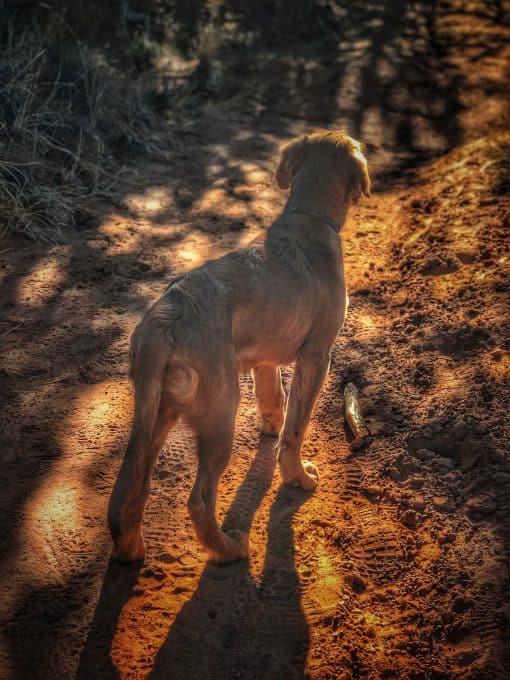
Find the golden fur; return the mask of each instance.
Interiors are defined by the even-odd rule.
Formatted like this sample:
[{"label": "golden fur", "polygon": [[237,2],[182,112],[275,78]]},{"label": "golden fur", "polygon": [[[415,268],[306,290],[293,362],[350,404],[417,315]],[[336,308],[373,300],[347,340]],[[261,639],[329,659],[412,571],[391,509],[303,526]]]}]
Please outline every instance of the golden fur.
[{"label": "golden fur", "polygon": [[[344,222],[349,206],[370,191],[370,182],[361,144],[342,133],[321,132],[297,138],[283,148],[275,179],[281,189],[291,189],[285,209],[270,227],[263,242],[211,261],[173,280],[135,329],[131,343],[131,373],[135,387],[135,414],[127,450],[109,503],[108,518],[117,558],[128,561],[143,558],[144,552],[141,524],[155,460],[176,418],[183,417],[197,434],[198,473],[188,506],[199,539],[215,561],[230,561],[248,556],[248,536],[238,531],[223,532],[216,522],[215,507],[218,482],[229,461],[239,397],[238,372],[252,368],[263,431],[279,435],[277,449],[282,481],[311,489],[317,484],[318,474],[315,464],[301,460],[300,451],[313,406],[329,367],[329,350],[345,317],[347,304],[339,230]],[[287,408],[278,367],[296,361]]]}]

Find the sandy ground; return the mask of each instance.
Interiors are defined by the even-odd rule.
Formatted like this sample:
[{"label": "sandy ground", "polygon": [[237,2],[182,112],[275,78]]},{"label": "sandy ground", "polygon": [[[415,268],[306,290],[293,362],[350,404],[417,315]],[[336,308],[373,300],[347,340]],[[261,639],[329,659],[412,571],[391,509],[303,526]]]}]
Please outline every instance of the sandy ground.
[{"label": "sandy ground", "polygon": [[[243,89],[222,103],[210,103],[160,131],[173,139],[167,160],[132,159],[130,180],[111,203],[98,204],[63,244],[51,248],[5,238],[0,246],[2,359],[0,381],[2,395],[0,537],[2,574],[0,672],[2,678],[336,679],[343,678],[507,678],[510,667],[510,591],[508,587],[510,520],[508,272],[509,262],[508,136],[501,121],[507,102],[508,29],[491,14],[459,12],[427,32],[428,16],[388,17],[402,50],[399,60],[385,60],[376,23],[370,42],[354,33],[335,53],[326,45],[316,58],[304,55],[295,74],[282,79],[286,63],[275,62],[262,86]],[[303,453],[319,465],[321,482],[313,494],[280,486],[271,438],[260,436],[250,376],[240,376],[242,397],[231,464],[220,484],[219,513],[225,525],[251,531],[251,560],[224,567],[209,564],[195,538],[185,505],[196,472],[193,439],[183,426],[175,428],[157,463],[145,519],[146,561],[139,570],[109,562],[110,544],[105,525],[106,504],[127,440],[133,393],[126,376],[129,332],[172,275],[250,241],[275,217],[285,201],[272,179],[280,144],[313,122],[343,127],[380,148],[369,156],[375,195],[352,210],[342,236],[351,304],[347,320],[334,345],[331,370],[313,417]],[[357,384],[373,438],[367,448],[352,455],[342,416],[342,388],[349,379]],[[284,369],[287,388],[293,367]]]}]

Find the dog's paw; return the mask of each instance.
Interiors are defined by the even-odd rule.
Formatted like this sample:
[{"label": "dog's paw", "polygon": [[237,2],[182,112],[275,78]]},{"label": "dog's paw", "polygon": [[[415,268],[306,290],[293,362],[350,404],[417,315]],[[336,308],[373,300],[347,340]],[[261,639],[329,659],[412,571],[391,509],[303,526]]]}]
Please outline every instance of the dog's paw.
[{"label": "dog's paw", "polygon": [[250,545],[249,538],[248,534],[239,530],[232,529],[226,532],[227,536],[233,540],[235,544],[235,548],[237,553],[237,559],[245,559],[249,557]]},{"label": "dog's paw", "polygon": [[283,426],[283,416],[277,418],[267,417],[261,416],[261,426],[260,428],[262,433],[267,435],[274,436],[278,436]]},{"label": "dog's paw", "polygon": [[231,529],[223,533],[223,545],[221,553],[211,553],[210,560],[218,564],[225,564],[239,560],[248,558],[250,546],[248,534],[239,530]]},{"label": "dog's paw", "polygon": [[294,487],[298,487],[300,486],[305,490],[311,490],[315,488],[318,482],[319,476],[318,469],[316,465],[308,461],[302,461],[302,466],[300,470],[292,474],[285,474],[284,468],[281,468],[282,478],[284,483]]},{"label": "dog's paw", "polygon": [[303,466],[304,475],[300,481],[300,485],[307,490],[313,489],[317,485],[319,478],[319,474],[317,466],[313,462],[302,460]]},{"label": "dog's paw", "polygon": [[117,539],[114,543],[112,550],[112,557],[122,563],[129,564],[135,562],[143,562],[145,555],[145,544],[141,533],[137,533],[127,537]]}]

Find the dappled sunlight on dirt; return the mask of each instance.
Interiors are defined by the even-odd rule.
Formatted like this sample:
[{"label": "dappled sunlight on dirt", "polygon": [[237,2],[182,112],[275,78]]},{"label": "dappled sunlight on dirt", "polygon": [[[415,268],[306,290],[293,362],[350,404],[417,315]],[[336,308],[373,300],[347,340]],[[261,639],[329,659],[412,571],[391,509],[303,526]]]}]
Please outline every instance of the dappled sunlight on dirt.
[{"label": "dappled sunlight on dirt", "polygon": [[495,350],[492,354],[492,361],[489,362],[488,369],[493,379],[500,382],[508,381],[510,378],[510,352],[502,352],[499,350]]},{"label": "dappled sunlight on dirt", "polygon": [[[43,263],[39,263],[35,269],[24,276],[19,280],[17,288],[18,304],[37,308],[45,303],[47,299],[51,298],[62,283],[64,276],[61,270],[61,264],[58,258],[47,258]],[[37,295],[33,296],[33,288],[37,289]]]},{"label": "dappled sunlight on dirt", "polygon": [[[20,540],[27,557],[33,564],[32,576],[38,573],[40,579],[44,572],[41,568],[46,561],[54,567],[59,583],[75,568],[72,558],[77,552],[83,557],[90,554],[93,550],[98,531],[84,526],[84,519],[97,511],[97,504],[104,508],[104,500],[98,495],[98,489],[94,481],[94,474],[100,475],[103,448],[93,444],[98,429],[108,433],[110,447],[119,447],[131,417],[131,396],[126,380],[102,381],[83,392],[72,407],[70,417],[58,427],[57,440],[61,443],[62,454],[26,506],[24,523],[20,533]],[[64,561],[61,551],[65,548],[68,558]]]},{"label": "dappled sunlight on dirt", "polygon": [[142,193],[129,193],[124,196],[123,203],[128,209],[132,215],[137,216],[157,217],[162,214],[166,216],[169,208],[174,205],[174,198],[170,188],[165,185],[160,187],[151,187],[147,189]]},{"label": "dappled sunlight on dirt", "polygon": [[[326,31],[324,41],[275,41],[262,51],[224,50],[205,72],[205,93],[159,131],[173,140],[165,160],[131,157],[131,168],[108,201],[98,198],[93,218],[80,222],[65,244],[54,247],[10,241],[0,250],[2,362],[0,384],[3,393],[1,530],[3,589],[0,604],[6,632],[0,644],[2,678],[115,678],[300,680],[506,678],[509,661],[508,561],[510,554],[510,463],[508,459],[508,296],[509,260],[508,133],[496,118],[507,103],[507,26],[498,20],[500,3],[450,3],[320,4],[320,20],[342,32]],[[374,182],[373,196],[352,207],[342,238],[350,305],[346,321],[332,348],[331,369],[304,443],[303,456],[317,463],[321,481],[313,494],[281,486],[272,439],[260,435],[250,376],[240,375],[242,397],[231,464],[221,479],[218,503],[221,523],[250,532],[251,560],[227,566],[212,565],[197,542],[186,506],[196,473],[195,441],[186,427],[178,423],[156,462],[144,524],[145,564],[127,568],[111,561],[105,515],[107,503],[129,433],[134,398],[127,377],[130,334],[140,317],[176,275],[262,236],[286,199],[273,180],[280,144],[316,124],[345,129],[379,148],[366,151]],[[372,438],[365,449],[352,453],[342,414],[342,389],[349,380],[356,383]],[[232,26],[251,39],[287,30],[281,12],[265,24],[249,2],[244,9],[229,3]],[[293,369],[282,369],[287,393]]]}]

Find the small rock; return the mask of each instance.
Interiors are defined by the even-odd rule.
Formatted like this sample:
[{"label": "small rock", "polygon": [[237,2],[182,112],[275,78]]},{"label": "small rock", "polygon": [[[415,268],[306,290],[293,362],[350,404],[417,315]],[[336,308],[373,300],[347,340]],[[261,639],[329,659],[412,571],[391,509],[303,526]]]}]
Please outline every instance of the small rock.
[{"label": "small rock", "polygon": [[450,544],[455,542],[456,537],[454,533],[445,531],[439,534],[437,539],[440,546],[441,545]]},{"label": "small rock", "polygon": [[418,524],[418,516],[416,512],[412,510],[407,510],[401,514],[400,520],[402,524],[410,529],[415,529]]},{"label": "small rock", "polygon": [[434,507],[441,512],[445,512],[451,509],[452,504],[448,498],[444,496],[434,496],[432,500]]},{"label": "small rock", "polygon": [[166,579],[166,573],[160,568],[156,566],[148,566],[140,572],[141,576],[159,581]]},{"label": "small rock", "polygon": [[421,497],[418,497],[412,501],[410,507],[414,510],[418,512],[422,512],[426,509],[426,504],[425,500]]},{"label": "small rock", "polygon": [[375,417],[368,417],[365,419],[369,431],[372,437],[374,437],[380,434],[384,434],[386,427],[386,423],[379,419]]},{"label": "small rock", "polygon": [[425,461],[433,459],[435,456],[434,452],[431,451],[426,449],[421,449],[417,450],[416,455],[420,460],[424,460]]},{"label": "small rock", "polygon": [[483,515],[487,515],[491,514],[497,510],[498,506],[495,500],[491,496],[484,494],[480,494],[469,499],[466,503],[466,507],[469,512],[478,513]]},{"label": "small rock", "polygon": [[367,494],[371,496],[377,496],[382,495],[383,491],[384,490],[380,487],[376,485],[367,485],[364,490]]},{"label": "small rock", "polygon": [[166,563],[167,564],[171,564],[179,560],[179,556],[178,554],[174,554],[165,551],[156,556],[155,559],[160,562]]}]

